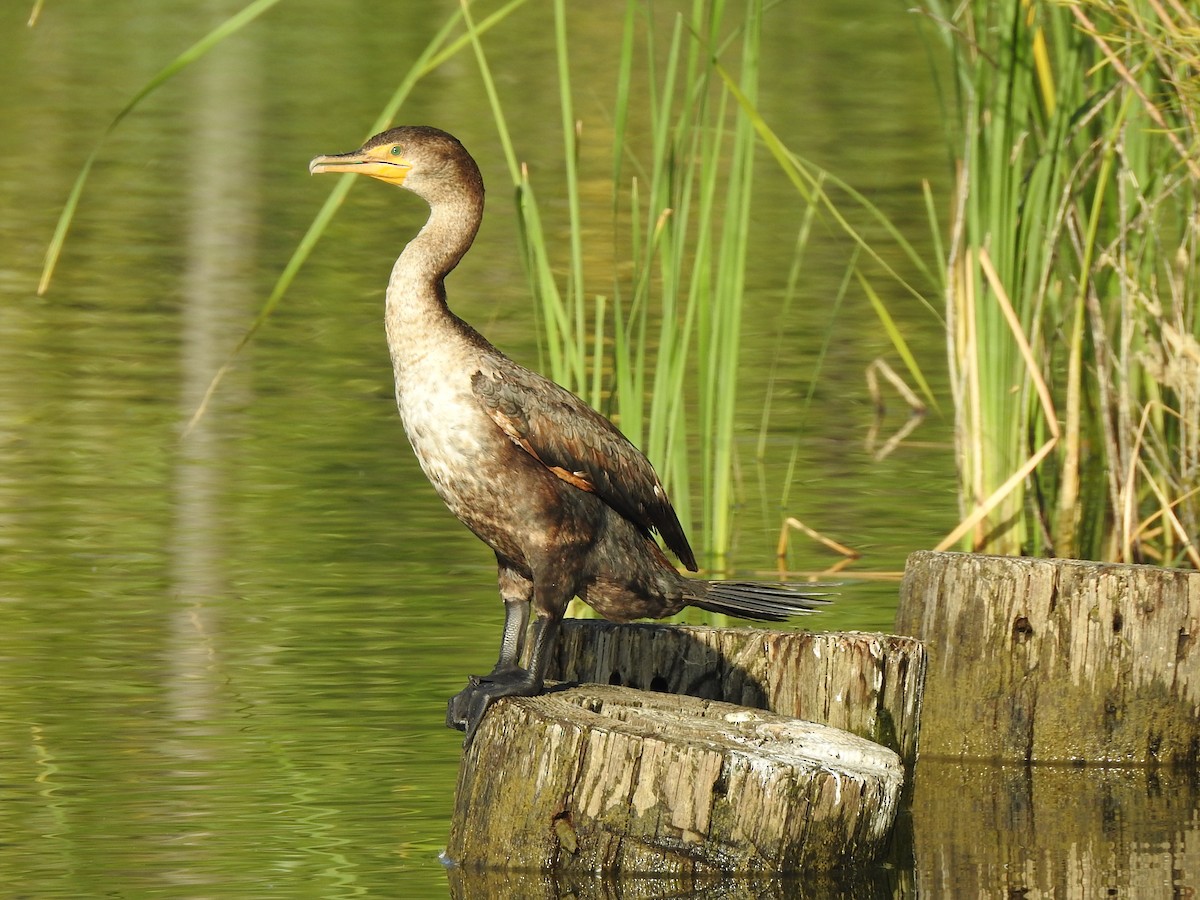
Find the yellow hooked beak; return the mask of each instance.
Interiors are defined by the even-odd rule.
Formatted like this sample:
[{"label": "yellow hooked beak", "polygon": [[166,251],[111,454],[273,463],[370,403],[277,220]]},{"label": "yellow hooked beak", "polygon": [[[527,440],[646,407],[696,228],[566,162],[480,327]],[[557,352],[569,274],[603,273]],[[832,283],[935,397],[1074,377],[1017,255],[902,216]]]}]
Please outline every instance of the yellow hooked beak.
[{"label": "yellow hooked beak", "polygon": [[394,185],[401,185],[411,170],[412,165],[406,158],[400,145],[392,143],[357,150],[349,153],[318,156],[309,163],[310,174],[336,173],[345,172],[367,175]]}]

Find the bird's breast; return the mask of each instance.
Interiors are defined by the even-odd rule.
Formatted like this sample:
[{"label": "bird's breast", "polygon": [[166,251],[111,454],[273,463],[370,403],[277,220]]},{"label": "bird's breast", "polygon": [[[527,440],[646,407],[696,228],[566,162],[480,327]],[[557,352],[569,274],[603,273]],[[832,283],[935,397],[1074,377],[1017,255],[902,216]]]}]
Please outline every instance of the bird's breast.
[{"label": "bird's breast", "polygon": [[518,450],[484,411],[474,394],[470,378],[487,363],[449,337],[409,348],[399,356],[394,354],[397,402],[404,429],[423,472],[449,509],[463,522],[495,546],[498,539],[498,517],[511,506],[501,495],[509,483],[504,474],[515,466],[512,457]]},{"label": "bird's breast", "polygon": [[398,407],[406,433],[425,474],[448,502],[447,492],[466,490],[475,477],[473,473],[485,462],[494,425],[480,408],[471,391],[470,374],[458,365],[452,365],[437,352],[431,352],[426,360],[409,360],[410,365],[398,364],[396,368],[396,391]]}]

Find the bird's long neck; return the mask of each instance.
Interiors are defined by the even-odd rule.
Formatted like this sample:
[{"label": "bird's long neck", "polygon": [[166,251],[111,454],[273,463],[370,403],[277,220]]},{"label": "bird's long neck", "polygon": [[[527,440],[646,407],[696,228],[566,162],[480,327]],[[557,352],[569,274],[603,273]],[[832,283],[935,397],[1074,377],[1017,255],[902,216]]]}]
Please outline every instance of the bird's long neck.
[{"label": "bird's long neck", "polygon": [[431,202],[430,216],[424,227],[407,245],[394,265],[387,292],[387,317],[389,326],[444,313],[446,308],[442,282],[460,261],[473,242],[482,218],[482,196],[461,195]]}]

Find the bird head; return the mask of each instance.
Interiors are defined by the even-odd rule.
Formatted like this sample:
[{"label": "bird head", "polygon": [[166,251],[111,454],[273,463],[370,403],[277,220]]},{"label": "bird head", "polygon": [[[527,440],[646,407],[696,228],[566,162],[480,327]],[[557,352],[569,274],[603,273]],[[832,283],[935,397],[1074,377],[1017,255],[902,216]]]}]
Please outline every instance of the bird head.
[{"label": "bird head", "polygon": [[440,187],[462,188],[476,184],[482,192],[482,181],[477,166],[458,140],[446,132],[423,126],[401,126],[381,133],[371,138],[359,149],[348,153],[318,156],[309,163],[309,172],[313,174],[346,172],[367,175],[387,183],[407,188],[429,199],[434,199]]}]

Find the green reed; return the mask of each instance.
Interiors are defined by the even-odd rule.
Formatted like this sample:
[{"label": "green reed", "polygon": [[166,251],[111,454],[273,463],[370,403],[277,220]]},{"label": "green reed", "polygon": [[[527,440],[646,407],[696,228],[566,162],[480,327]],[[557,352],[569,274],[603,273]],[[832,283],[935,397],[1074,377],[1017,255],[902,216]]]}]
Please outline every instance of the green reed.
[{"label": "green reed", "polygon": [[[252,23],[280,0],[252,0],[243,9],[224,20],[171,61],[136,92],[112,119],[86,158],[60,214],[54,233],[46,251],[38,291],[39,296],[47,292],[92,168],[107,138],[127,116],[135,112],[144,100],[166,82],[202,58],[210,50]],[[392,123],[401,106],[420,80],[456,55],[522,6],[527,0],[509,0],[478,23],[472,22],[470,34],[459,33],[466,8],[449,16],[406,72],[373,125],[365,131],[364,138],[382,130]],[[259,314],[221,367],[214,375],[199,406],[184,429],[185,436],[204,415],[211,398],[243,349],[272,314],[314,248],[356,179],[348,175],[339,179],[279,275]],[[36,19],[36,7],[30,25]]]},{"label": "green reed", "polygon": [[964,523],[949,538],[971,549],[1200,566],[1200,351],[1196,288],[1197,218],[1200,189],[1195,71],[1200,55],[1196,15],[1173,1],[1111,0],[1083,3],[975,0],[951,10],[929,3],[953,56],[957,102],[952,114],[959,160],[956,211],[946,263],[946,306]]},{"label": "green reed", "polygon": [[[757,106],[763,0],[731,4],[715,0],[694,0],[689,15],[678,14],[667,25],[654,19],[652,5],[627,0],[611,127],[613,272],[598,277],[585,270],[577,237],[584,229],[574,187],[578,169],[568,166],[566,187],[572,236],[562,285],[554,275],[555,259],[547,248],[527,175],[513,167],[531,283],[539,302],[552,375],[610,414],[657,466],[701,555],[713,569],[725,569],[734,536],[733,512],[739,498],[736,414],[740,401],[763,408],[758,445],[760,455],[769,423],[769,399],[739,395],[738,379],[756,149],[763,145],[797,190],[801,221],[787,296],[791,297],[814,221],[848,235],[857,246],[844,281],[863,288],[893,346],[931,406],[938,406],[918,363],[870,282],[856,268],[860,255],[908,294],[929,307],[925,292],[940,279],[892,222],[849,184],[792,153],[762,117]],[[572,111],[568,39],[563,0],[553,4],[565,155],[573,163],[580,149]],[[920,287],[907,282],[851,221],[844,206],[865,214],[904,256],[924,282]],[[508,134],[501,108],[490,86],[500,133]],[[477,46],[485,82],[492,85],[481,46]],[[584,288],[585,276],[603,285]]]},{"label": "green reed", "polygon": [[[36,292],[42,296],[48,291],[73,219],[92,168],[106,139],[128,115],[135,111],[145,99],[177,74],[204,56],[210,50],[254,21],[277,4],[280,0],[253,0],[237,13],[224,20],[167,64],[141,87],[111,120],[85,160],[69,194],[44,257],[42,274]],[[28,24],[33,28],[39,16],[41,7],[40,2],[33,7]]]},{"label": "green reed", "polygon": [[[828,193],[831,186],[873,217],[907,254],[916,271],[928,273],[923,262],[891,224],[847,184],[791,154],[758,113],[756,101],[763,0],[693,0],[689,11],[661,21],[653,4],[626,0],[611,123],[588,123],[586,134],[601,133],[611,146],[611,205],[606,226],[613,237],[611,273],[585,265],[583,233],[596,230],[581,200],[580,131],[573,105],[567,0],[551,0],[565,167],[564,181],[545,190],[566,199],[569,235],[565,255],[547,233],[533,183],[520,160],[488,62],[484,39],[490,29],[526,3],[511,0],[476,20],[469,0],[462,0],[401,78],[393,96],[365,135],[386,128],[423,77],[468,48],[474,53],[515,189],[522,251],[539,315],[548,374],[610,415],[656,464],[699,551],[712,568],[723,569],[732,540],[738,465],[735,423],[739,399],[763,407],[759,445],[769,424],[768,404],[738,394],[742,315],[756,143],[762,142],[798,190],[804,223],[798,236],[789,297],[814,219],[830,223],[856,240],[859,253],[924,302],[921,292],[903,281],[851,225]],[[257,318],[212,382],[191,424],[203,415],[208,401],[236,356],[275,309],[355,181],[340,178],[279,277]],[[154,77],[113,120],[109,132],[155,88],[279,1],[254,0]],[[48,284],[99,144],[80,174],[47,254],[43,288]],[[936,407],[921,370],[866,279],[856,274],[913,378]]]},{"label": "green reed", "polygon": [[[684,522],[692,525],[698,551],[721,567],[731,539],[735,484],[734,425],[755,136],[753,114],[763,0],[748,0],[734,13],[723,0],[698,0],[663,28],[652,5],[627,0],[611,122],[613,273],[597,273],[585,267],[583,210],[579,164],[580,134],[573,106],[566,1],[551,0],[561,112],[565,178],[546,190],[566,196],[569,236],[564,258],[545,230],[534,184],[520,161],[484,50],[485,33],[525,3],[511,0],[477,21],[467,0],[463,0],[402,77],[394,95],[366,134],[385,128],[422,78],[468,47],[474,51],[516,192],[523,254],[540,319],[549,375],[612,416],[657,465]],[[273,312],[354,182],[341,178],[283,270],[258,316],[213,381],[188,427],[200,417],[235,357]],[[165,67],[113,119],[106,136],[155,89],[276,4],[279,0],[253,0]],[[103,144],[103,136],[80,173],[48,250],[41,290],[47,289],[94,159]],[[732,58],[735,77],[723,67]]]},{"label": "green reed", "polygon": [[[733,20],[721,2],[695,2],[689,15],[677,15],[665,29],[652,20],[653,9],[634,0],[626,4],[613,107],[610,221],[604,226],[613,236],[613,272],[588,271],[580,238],[585,227],[579,196],[579,132],[573,110],[565,0],[554,0],[553,9],[566,170],[563,185],[554,189],[566,194],[571,238],[562,261],[549,247],[529,175],[510,157],[527,268],[540,316],[551,376],[611,415],[656,464],[684,523],[692,523],[698,551],[721,568],[731,540],[735,486],[734,433],[751,189],[754,175],[754,128],[717,75],[712,59],[737,56],[741,93],[754,97],[762,10],[760,0],[749,0],[742,20]],[[474,44],[503,144],[510,147],[509,129],[481,41]]]}]

